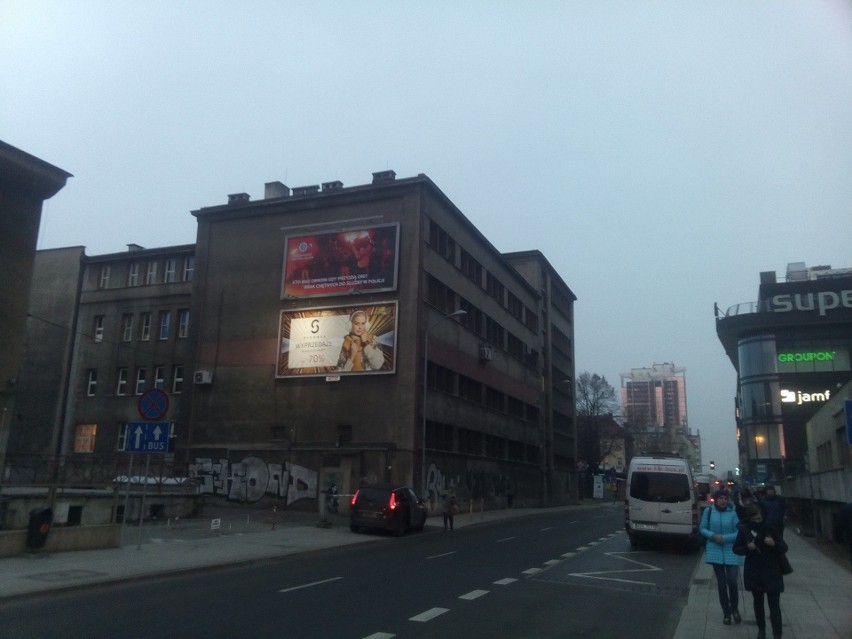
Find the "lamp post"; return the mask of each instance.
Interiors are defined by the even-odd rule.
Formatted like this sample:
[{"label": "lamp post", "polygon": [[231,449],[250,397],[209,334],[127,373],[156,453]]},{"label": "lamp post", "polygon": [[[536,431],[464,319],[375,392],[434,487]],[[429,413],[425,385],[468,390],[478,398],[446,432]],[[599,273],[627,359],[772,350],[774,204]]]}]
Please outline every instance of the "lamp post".
[{"label": "lamp post", "polygon": [[427,418],[426,414],[428,387],[428,354],[429,334],[431,330],[441,322],[447,319],[468,314],[463,310],[459,309],[443,316],[434,322],[424,332],[423,367],[422,417],[421,450],[421,497],[426,499],[426,434]]}]

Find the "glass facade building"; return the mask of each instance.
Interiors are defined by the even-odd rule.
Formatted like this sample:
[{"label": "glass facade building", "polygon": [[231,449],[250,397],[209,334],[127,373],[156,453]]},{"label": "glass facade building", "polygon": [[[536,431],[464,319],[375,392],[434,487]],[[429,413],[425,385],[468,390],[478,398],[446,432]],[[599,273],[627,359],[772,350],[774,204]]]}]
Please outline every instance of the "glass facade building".
[{"label": "glass facade building", "polygon": [[790,265],[785,282],[777,282],[774,272],[762,273],[758,302],[754,304],[738,304],[722,314],[717,307],[716,320],[717,334],[738,374],[735,405],[740,463],[745,480],[750,483],[774,482],[803,472],[807,447],[806,422],[852,375],[852,269],[806,268],[801,263]]}]

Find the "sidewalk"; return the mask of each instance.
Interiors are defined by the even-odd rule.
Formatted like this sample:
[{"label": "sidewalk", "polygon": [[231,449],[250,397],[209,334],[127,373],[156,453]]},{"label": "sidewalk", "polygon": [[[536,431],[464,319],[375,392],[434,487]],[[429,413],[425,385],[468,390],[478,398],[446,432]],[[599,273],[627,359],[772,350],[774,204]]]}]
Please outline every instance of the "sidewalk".
[{"label": "sidewalk", "polygon": [[[185,522],[180,526],[144,526],[141,540],[137,528],[127,528],[123,548],[25,556],[0,559],[0,599],[119,581],[141,579],[167,573],[206,569],[229,564],[249,563],[294,553],[368,542],[383,543],[394,539],[389,535],[353,534],[344,515],[330,515],[331,527],[320,527],[317,513],[289,512],[280,513],[274,531],[269,517],[224,519],[220,530],[202,529],[198,523]],[[794,573],[785,578],[786,590],[781,599],[785,639],[852,639],[852,572],[789,529],[785,536]],[[674,639],[755,639],[757,631],[753,616],[750,593],[741,592],[740,609],[744,623],[724,627],[712,569],[696,554],[683,557],[688,561],[697,561],[687,604],[683,610]],[[456,517],[455,528],[543,512],[566,511],[612,506],[612,502],[587,504],[546,509],[514,509],[462,514]],[[430,527],[442,527],[440,517],[431,517],[426,524]]]},{"label": "sidewalk", "polygon": [[[781,596],[781,605],[784,639],[852,639],[852,572],[825,554],[789,527],[783,536],[789,547],[788,554],[794,573],[784,577],[785,591]],[[740,598],[739,609],[742,616],[742,624],[724,625],[713,568],[704,562],[702,557],[693,576],[688,603],[683,611],[674,639],[754,639],[757,634],[752,605],[752,595],[742,589],[742,569],[740,573]],[[766,607],[766,635],[773,637]]]}]

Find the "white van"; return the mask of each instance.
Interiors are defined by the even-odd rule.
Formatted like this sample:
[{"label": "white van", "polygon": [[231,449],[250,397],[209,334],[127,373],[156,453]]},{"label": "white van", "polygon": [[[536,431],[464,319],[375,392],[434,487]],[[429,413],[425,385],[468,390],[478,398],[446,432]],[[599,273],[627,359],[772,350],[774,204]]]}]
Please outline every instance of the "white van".
[{"label": "white van", "polygon": [[637,546],[644,540],[677,540],[692,545],[697,545],[699,538],[698,530],[699,510],[690,467],[685,459],[673,455],[656,454],[636,457],[630,461],[627,478],[625,513],[625,527],[632,546]]}]

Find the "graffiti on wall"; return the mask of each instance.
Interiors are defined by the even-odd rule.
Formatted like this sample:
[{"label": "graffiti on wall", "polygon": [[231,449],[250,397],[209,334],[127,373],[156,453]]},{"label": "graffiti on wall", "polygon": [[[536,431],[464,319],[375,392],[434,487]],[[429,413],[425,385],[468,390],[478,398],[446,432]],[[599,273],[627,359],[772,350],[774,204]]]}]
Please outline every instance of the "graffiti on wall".
[{"label": "graffiti on wall", "polygon": [[435,501],[443,494],[453,494],[462,499],[498,499],[508,496],[513,490],[509,477],[504,474],[473,470],[466,470],[463,479],[460,474],[453,477],[439,469],[436,464],[430,463],[427,470],[425,499]]},{"label": "graffiti on wall", "polygon": [[189,465],[189,475],[198,482],[200,493],[225,496],[230,500],[244,502],[255,502],[266,496],[285,498],[288,505],[303,498],[317,499],[318,495],[318,472],[290,463],[269,463],[256,456],[248,456],[237,462],[231,462],[225,458],[196,458],[195,463]]}]

